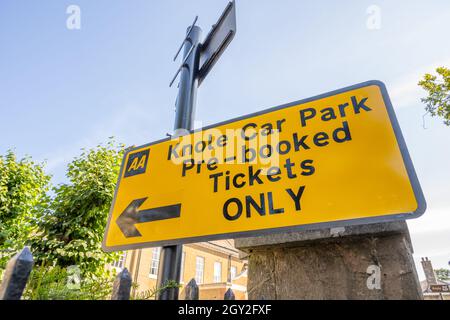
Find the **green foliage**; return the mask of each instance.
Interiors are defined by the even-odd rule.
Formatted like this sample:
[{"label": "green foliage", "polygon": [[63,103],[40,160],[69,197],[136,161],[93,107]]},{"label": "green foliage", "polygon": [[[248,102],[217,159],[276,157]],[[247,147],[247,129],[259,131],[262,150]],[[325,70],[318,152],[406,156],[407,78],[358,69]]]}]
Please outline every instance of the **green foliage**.
[{"label": "green foliage", "polygon": [[[44,174],[43,165],[36,165],[29,157],[18,161],[12,150],[0,158],[0,275],[7,260],[26,245],[31,245],[36,265],[32,272],[24,295],[24,299],[67,300],[88,300],[110,299],[114,277],[111,271],[105,269],[106,265],[117,259],[118,254],[105,254],[101,247],[107,217],[112,200],[123,154],[123,147],[111,140],[105,145],[100,145],[90,150],[85,150],[68,165],[67,172],[68,183],[60,185],[52,189],[52,197],[47,194],[50,189],[50,177]],[[68,284],[70,266],[76,266],[80,269],[81,285],[75,289]]]},{"label": "green foliage", "polygon": [[49,185],[50,177],[44,173],[44,165],[34,163],[30,158],[26,158],[19,160],[13,151],[8,151],[5,156],[0,156],[0,268],[5,266],[8,259],[18,251],[22,249],[28,237],[33,231],[33,220],[39,210],[47,206],[48,200],[46,193],[49,189]]},{"label": "green foliage", "polygon": [[[176,288],[181,288],[182,286],[175,281],[171,280],[170,280],[166,282],[164,286],[159,288],[155,287],[149,290],[147,290],[140,292],[133,297],[130,298],[133,300],[154,300],[159,294],[159,293],[169,289]],[[133,284],[133,289],[136,290],[138,289],[138,284],[134,283]]]},{"label": "green foliage", "polygon": [[435,270],[436,275],[438,279],[438,280],[445,281],[449,281],[450,279],[450,270],[446,269],[439,269]]},{"label": "green foliage", "polygon": [[[23,299],[28,300],[107,300],[111,299],[112,291],[114,280],[114,275],[99,277],[81,278],[78,286],[71,285],[68,281],[71,275],[67,268],[63,268],[59,266],[49,267],[43,265],[35,267],[32,271],[23,295]],[[131,300],[154,300],[161,291],[173,288],[180,288],[181,286],[174,281],[169,281],[161,288],[154,288],[136,294]],[[133,282],[132,287],[136,291],[140,285]]]},{"label": "green foliage", "polygon": [[58,266],[52,267],[39,266],[34,268],[31,274],[23,295],[23,299],[30,300],[106,300],[110,299],[112,291],[113,277],[106,277],[81,279],[79,286],[72,286],[68,285],[69,273],[67,269]]},{"label": "green foliage", "polygon": [[426,104],[426,111],[434,117],[437,116],[443,118],[446,125],[450,127],[450,69],[443,67],[436,69],[438,75],[426,74],[423,80],[419,82],[419,85],[428,92],[428,97],[421,100]]},{"label": "green foliage", "polygon": [[36,221],[39,230],[34,235],[32,242],[32,250],[38,263],[45,261],[50,261],[55,265],[64,268],[75,265],[81,269],[83,277],[105,276],[105,265],[116,260],[119,254],[108,254],[103,252],[101,245],[108,214],[111,205],[123,155],[123,146],[115,144],[112,139],[105,145],[100,145],[90,150],[83,150],[83,153],[68,165],[67,176],[70,182],[54,188],[55,195],[50,205]]}]

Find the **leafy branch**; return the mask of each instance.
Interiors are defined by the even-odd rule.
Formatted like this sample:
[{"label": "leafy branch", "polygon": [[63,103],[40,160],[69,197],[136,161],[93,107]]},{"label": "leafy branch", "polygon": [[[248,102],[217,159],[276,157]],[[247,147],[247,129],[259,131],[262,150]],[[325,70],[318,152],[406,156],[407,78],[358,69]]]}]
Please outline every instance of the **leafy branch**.
[{"label": "leafy branch", "polygon": [[444,122],[447,126],[450,126],[450,69],[443,67],[441,67],[436,69],[437,75],[427,74],[424,77],[419,83],[422,88],[427,91],[428,95],[426,98],[421,99],[426,106],[427,113],[434,117],[438,117],[443,118]]}]

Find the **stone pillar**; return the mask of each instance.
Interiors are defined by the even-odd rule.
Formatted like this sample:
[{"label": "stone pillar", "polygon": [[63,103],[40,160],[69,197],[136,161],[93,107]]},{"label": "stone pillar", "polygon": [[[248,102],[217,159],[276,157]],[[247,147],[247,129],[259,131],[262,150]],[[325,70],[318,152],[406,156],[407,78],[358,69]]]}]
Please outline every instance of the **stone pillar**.
[{"label": "stone pillar", "polygon": [[427,256],[426,258],[422,258],[421,265],[422,263],[423,270],[425,274],[428,285],[434,285],[438,284],[437,277],[433,268],[431,261],[430,261]]},{"label": "stone pillar", "polygon": [[236,247],[247,254],[249,262],[248,285],[248,296],[250,300],[268,299],[309,300],[335,299],[366,300],[399,299],[418,300],[423,298],[413,258],[413,250],[406,222],[396,222],[301,232],[273,234],[269,236],[239,239],[235,240]]}]

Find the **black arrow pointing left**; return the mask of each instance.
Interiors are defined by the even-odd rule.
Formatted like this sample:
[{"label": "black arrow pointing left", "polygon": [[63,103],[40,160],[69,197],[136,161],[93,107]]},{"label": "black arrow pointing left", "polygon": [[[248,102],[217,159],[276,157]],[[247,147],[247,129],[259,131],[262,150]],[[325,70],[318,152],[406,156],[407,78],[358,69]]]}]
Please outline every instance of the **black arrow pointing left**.
[{"label": "black arrow pointing left", "polygon": [[181,214],[181,204],[179,204],[151,209],[143,210],[139,211],[139,209],[148,198],[133,200],[117,219],[116,222],[118,226],[126,238],[140,237],[142,236],[135,226],[137,224],[145,223],[164,220],[179,218]]}]

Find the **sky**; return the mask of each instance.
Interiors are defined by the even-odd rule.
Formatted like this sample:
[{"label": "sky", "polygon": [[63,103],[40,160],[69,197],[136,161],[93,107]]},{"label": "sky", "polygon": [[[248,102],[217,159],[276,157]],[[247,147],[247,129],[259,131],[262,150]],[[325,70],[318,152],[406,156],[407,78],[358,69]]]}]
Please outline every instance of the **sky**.
[{"label": "sky", "polygon": [[[176,88],[169,88],[169,83],[180,63],[171,61],[196,14],[205,37],[227,4],[227,0],[132,0],[74,0],[42,1],[2,0],[0,4],[0,155],[11,149],[21,156],[29,155],[38,161],[46,161],[46,167],[56,184],[65,182],[65,166],[85,148],[94,147],[112,136],[127,145],[142,145],[165,137],[173,129]],[[413,242],[416,263],[423,257],[429,257],[436,268],[448,267],[450,256],[450,128],[444,126],[441,120],[425,117],[424,105],[419,101],[426,93],[416,85],[424,73],[431,72],[438,66],[450,66],[450,43],[447,38],[450,27],[450,2],[446,0],[423,1],[419,0],[384,0],[302,1],[237,0],[238,34],[199,90],[196,116],[197,128],[370,80],[381,80],[386,84],[428,204],[428,209],[423,217],[408,222]],[[79,29],[67,28],[67,7],[77,5],[81,12]],[[420,279],[424,278],[421,266],[417,264]]]}]

